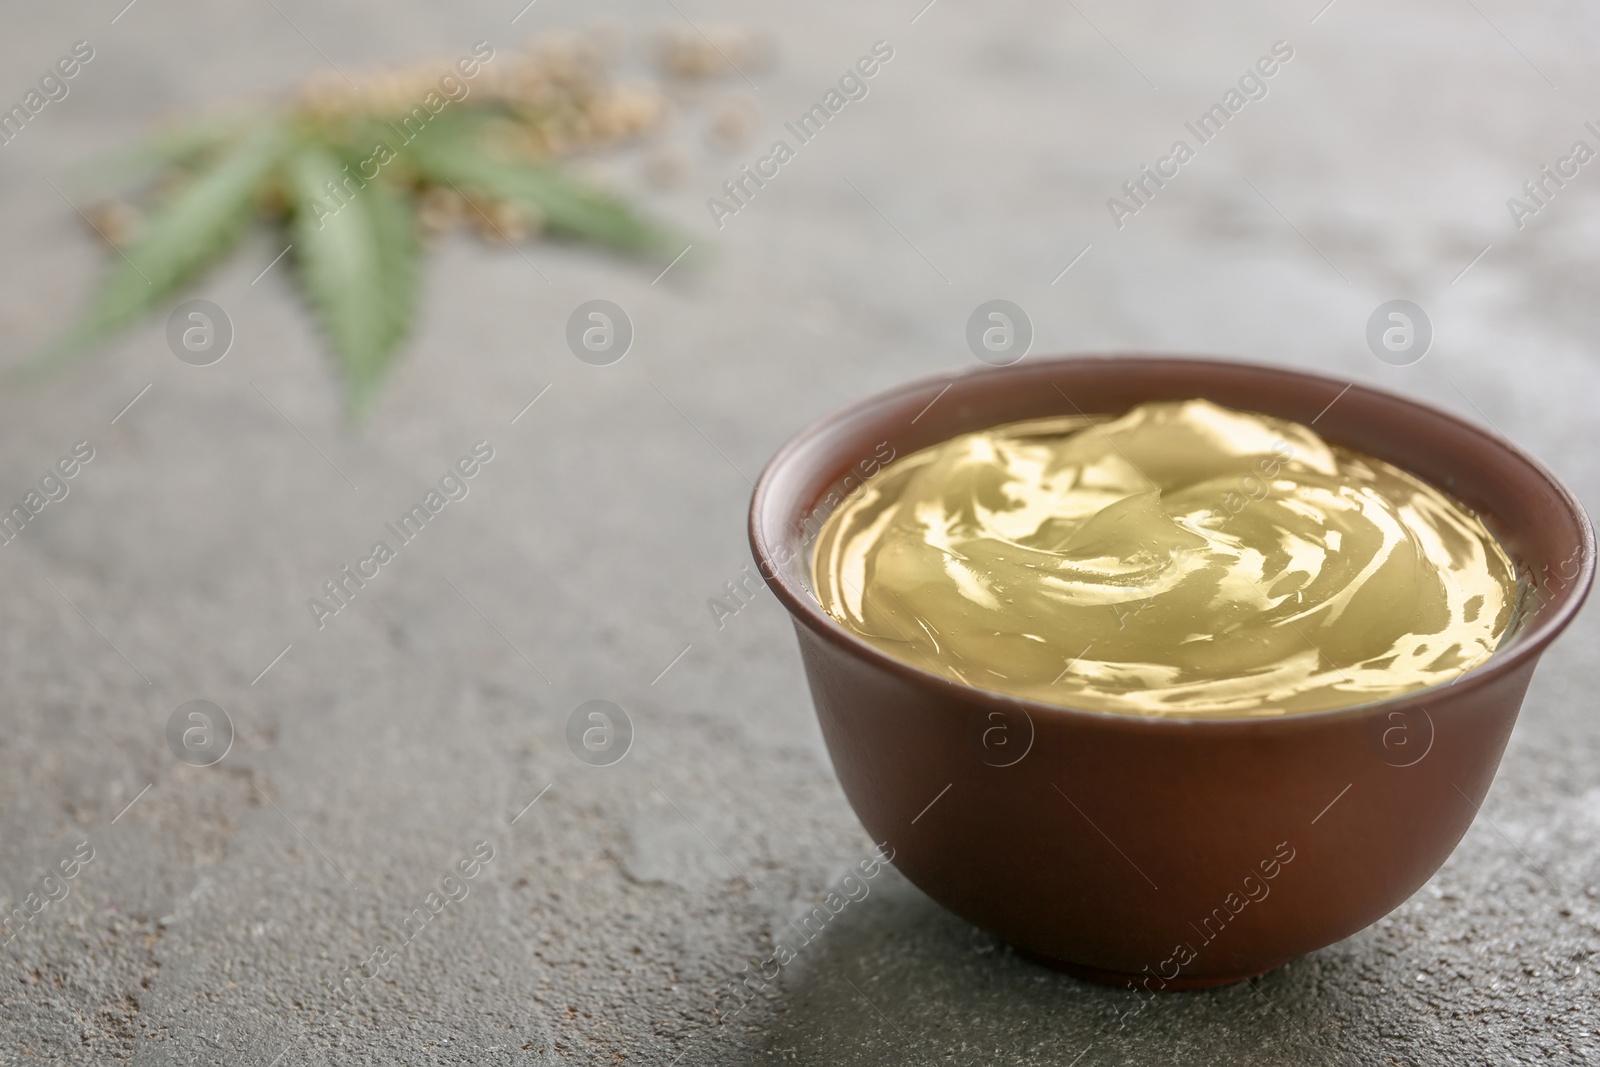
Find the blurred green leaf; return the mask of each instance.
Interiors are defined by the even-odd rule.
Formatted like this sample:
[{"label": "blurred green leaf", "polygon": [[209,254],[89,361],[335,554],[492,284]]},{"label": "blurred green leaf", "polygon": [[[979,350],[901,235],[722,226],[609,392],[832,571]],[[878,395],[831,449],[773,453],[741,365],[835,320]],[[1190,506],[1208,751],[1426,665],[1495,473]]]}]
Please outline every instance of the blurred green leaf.
[{"label": "blurred green leaf", "polygon": [[[267,117],[237,113],[173,126],[130,151],[89,163],[80,173],[115,187],[136,186],[163,169],[177,173],[183,184],[154,207],[132,245],[121,246],[87,311],[59,341],[23,369],[23,375],[48,369],[160,306],[234,244],[254,214],[274,219],[289,199],[293,264],[348,387],[348,412],[358,415],[375,392],[409,330],[418,283],[417,193],[424,186],[453,186],[477,204],[515,207],[552,234],[666,261],[680,242],[614,195],[565,176],[549,165],[520,161],[504,152],[533,120],[492,100],[438,114],[417,132],[365,111],[326,114],[291,104]],[[379,155],[389,152],[376,179],[361,181]]]},{"label": "blurred green leaf", "polygon": [[282,126],[276,123],[257,128],[217,159],[214,165],[172,195],[149,217],[139,238],[121,253],[88,313],[66,337],[48,350],[35,365],[52,362],[79,351],[128,324],[192,279],[232,245],[250,220],[256,193],[281,159],[289,138]]},{"label": "blurred green leaf", "polygon": [[644,254],[665,252],[669,243],[666,233],[633,211],[623,201],[607,193],[563,177],[552,169],[532,164],[498,159],[486,154],[480,128],[472,122],[432,126],[401,149],[401,156],[425,179],[535,210],[547,230],[558,235],[595,241],[625,251]]},{"label": "blurred green leaf", "polygon": [[[362,411],[391,362],[409,327],[417,273],[418,245],[409,204],[381,178],[358,186],[358,179],[349,179],[338,157],[324,144],[307,144],[297,151],[288,168],[294,208],[294,241],[296,261],[309,299],[319,317],[349,386],[348,407],[353,415]],[[330,183],[341,197],[329,194]]]}]

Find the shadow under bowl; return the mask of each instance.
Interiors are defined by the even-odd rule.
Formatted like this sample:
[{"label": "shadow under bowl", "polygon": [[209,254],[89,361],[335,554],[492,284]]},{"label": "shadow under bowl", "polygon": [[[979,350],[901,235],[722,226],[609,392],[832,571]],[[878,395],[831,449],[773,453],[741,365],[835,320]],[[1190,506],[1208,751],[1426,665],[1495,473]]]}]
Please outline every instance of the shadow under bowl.
[{"label": "shadow under bowl", "polygon": [[[1097,981],[1171,990],[1237,982],[1351,935],[1406,901],[1443,863],[1467,830],[1489,788],[1540,654],[1576,614],[1594,578],[1595,535],[1580,505],[1549,471],[1509,443],[1449,414],[1378,390],[1282,368],[1210,360],[1114,356],[1039,360],[906,384],[817,420],[788,442],[765,469],[753,493],[748,533],[759,570],[792,617],[820,725],[842,788],[869,834],[892,847],[895,865],[932,899],[1036,959]],[[1520,576],[1515,628],[1492,658],[1453,682],[1378,702],[1280,718],[1158,719],[1071,709],[963,686],[891,657],[838,626],[810,592],[810,548],[826,516],[886,461],[970,431],[1053,414],[1119,414],[1142,402],[1193,398],[1315,425],[1324,439],[1377,456],[1419,476],[1475,510],[1505,548]]]}]

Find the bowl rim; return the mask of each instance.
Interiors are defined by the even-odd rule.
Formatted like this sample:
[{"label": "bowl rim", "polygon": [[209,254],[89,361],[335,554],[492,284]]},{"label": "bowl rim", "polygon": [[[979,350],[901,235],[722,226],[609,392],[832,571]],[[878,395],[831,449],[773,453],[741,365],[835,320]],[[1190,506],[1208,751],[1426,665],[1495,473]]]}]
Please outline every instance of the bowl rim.
[{"label": "bowl rim", "polygon": [[[1580,611],[1592,586],[1596,567],[1596,537],[1590,517],[1570,489],[1544,464],[1507,439],[1442,408],[1380,388],[1279,365],[1216,357],[1161,355],[1138,352],[1094,352],[1020,361],[1003,367],[969,367],[920,377],[872,394],[817,417],[792,434],[764,466],[753,487],[746,529],[759,574],[793,618],[833,646],[902,678],[956,701],[1062,721],[1133,729],[1293,729],[1419,707],[1424,710],[1447,690],[1463,693],[1477,690],[1537,659]],[[918,391],[971,378],[1008,375],[1020,367],[1138,364],[1150,370],[1175,364],[1307,381],[1383,398],[1445,420],[1507,454],[1554,491],[1580,528],[1580,568],[1553,609],[1530,629],[1514,636],[1514,643],[1454,679],[1376,701],[1284,715],[1149,716],[1055,704],[955,682],[886,653],[845,629],[813,599],[789,582],[772,556],[772,542],[762,521],[777,474],[806,446],[837,424]]]}]

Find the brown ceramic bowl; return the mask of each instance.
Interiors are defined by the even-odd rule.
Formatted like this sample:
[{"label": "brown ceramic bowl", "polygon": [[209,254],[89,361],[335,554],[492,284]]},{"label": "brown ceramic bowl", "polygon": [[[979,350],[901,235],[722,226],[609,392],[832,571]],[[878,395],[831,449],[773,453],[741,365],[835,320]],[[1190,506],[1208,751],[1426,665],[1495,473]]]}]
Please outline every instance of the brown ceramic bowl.
[{"label": "brown ceramic bowl", "polygon": [[[1469,827],[1494,775],[1536,663],[1544,649],[1574,617],[1593,579],[1596,541],[1582,507],[1549,471],[1512,445],[1450,414],[1363,386],[1274,367],[1215,361],[1120,356],[1035,361],[915,382],[853,405],[805,427],[767,466],[752,496],[749,539],[763,575],[792,616],[822,731],[844,791],[871,836],[892,846],[895,866],[936,901],[1036,958],[1093,979],[1158,989],[1191,988],[1242,980],[1361,930],[1407,899],[1439,868]],[[810,593],[810,549],[820,521],[890,453],[900,457],[958,434],[1012,421],[1066,413],[1116,414],[1145,401],[1193,397],[1310,424],[1327,439],[1378,456],[1422,477],[1475,510],[1504,545],[1521,575],[1519,623],[1492,658],[1450,684],[1375,703],[1272,719],[1152,719],[1051,706],[963,686],[888,656],[836,625]]]}]

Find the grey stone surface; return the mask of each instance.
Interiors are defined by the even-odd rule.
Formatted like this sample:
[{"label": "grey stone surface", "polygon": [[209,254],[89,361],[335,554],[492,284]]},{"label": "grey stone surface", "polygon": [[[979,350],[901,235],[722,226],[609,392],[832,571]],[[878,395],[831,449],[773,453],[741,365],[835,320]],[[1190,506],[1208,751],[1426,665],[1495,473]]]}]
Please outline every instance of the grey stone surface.
[{"label": "grey stone surface", "polygon": [[[202,369],[172,359],[156,315],[96,359],[40,386],[0,394],[0,499],[10,502],[79,439],[96,457],[0,557],[0,899],[10,909],[83,841],[94,857],[0,955],[0,1064],[545,1063],[1471,1064],[1600,1062],[1600,733],[1593,611],[1546,657],[1483,813],[1445,867],[1414,899],[1370,929],[1244,986],[1161,998],[1119,1027],[1130,997],[1032,967],[887,872],[731,1024],[713,1016],[717,991],[870,846],[832,778],[783,613],[765,592],[718,629],[705,604],[746,566],[742,518],[752,475],[787,435],[815,414],[908,377],[971,364],[962,330],[979,301],[1010,298],[1033,317],[1036,351],[1127,349],[1235,354],[1375,383],[1485,421],[1553,466],[1591,507],[1600,496],[1595,434],[1599,163],[1586,167],[1519,231],[1505,201],[1600,119],[1592,62],[1600,27],[1593,5],[1504,3],[1204,5],[838,3],[753,8],[717,0],[609,5],[491,3],[217,4],[101,1],[0,11],[0,102],[9,104],[78,38],[98,51],[70,92],[0,151],[0,331],[8,364],[35,350],[69,319],[105,255],[50,183],[75,196],[70,167],[171,113],[408,56],[440,55],[614,12],[635,35],[661,25],[733,21],[770,31],[781,62],[752,76],[762,115],[754,144],[718,157],[686,119],[674,133],[695,163],[680,191],[645,193],[632,155],[596,164],[715,254],[663,278],[587,251],[538,244],[519,255],[450,239],[434,250],[417,335],[364,428],[343,425],[327,362],[284,269],[251,281],[282,247],[264,233],[190,293],[226,307],[238,333],[227,359]],[[304,603],[476,440],[496,450],[470,490],[319,633]],[[880,38],[896,49],[865,100],[853,103],[718,232],[703,203]],[[1269,87],[1119,231],[1105,203],[1280,38],[1296,52]],[[343,1009],[331,993],[481,840],[495,855]],[[628,358],[608,368],[579,363],[561,339],[568,311],[598,296],[625,306],[639,331]],[[1379,364],[1362,340],[1368,312],[1398,296],[1420,302],[1438,329],[1433,352],[1409,368]],[[628,708],[638,734],[626,760],[597,770],[572,758],[563,731],[574,706],[602,696]],[[171,710],[200,697],[226,708],[238,734],[228,758],[208,769],[179,763],[163,741]]]}]

